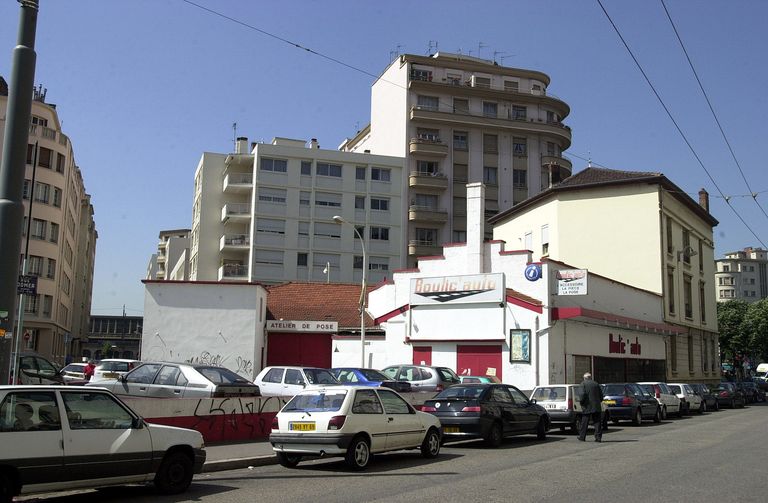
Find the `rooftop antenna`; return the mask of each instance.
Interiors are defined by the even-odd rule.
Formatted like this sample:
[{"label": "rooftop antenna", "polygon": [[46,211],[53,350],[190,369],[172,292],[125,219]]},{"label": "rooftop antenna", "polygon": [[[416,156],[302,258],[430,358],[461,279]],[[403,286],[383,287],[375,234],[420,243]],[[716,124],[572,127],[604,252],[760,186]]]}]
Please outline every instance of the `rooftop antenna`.
[{"label": "rooftop antenna", "polygon": [[233,130],[233,148],[234,146],[233,152],[236,152],[237,148],[237,123],[233,122],[232,126]]},{"label": "rooftop antenna", "polygon": [[482,43],[484,42],[479,42],[478,45],[478,58],[481,57],[481,50],[484,48],[488,47],[487,44]]},{"label": "rooftop antenna", "polygon": [[497,61],[497,56],[499,56],[500,62],[503,66],[503,61],[504,57],[508,54],[507,52],[499,51],[494,50],[496,51],[493,51],[493,60],[495,64]]},{"label": "rooftop antenna", "polygon": [[395,58],[399,57],[401,48],[405,47],[401,44],[397,44],[395,49],[394,51],[390,51],[390,62],[392,62]]},{"label": "rooftop antenna", "polygon": [[435,41],[431,40],[427,43],[429,44],[428,51],[428,55],[434,54],[433,53],[433,47],[436,53],[437,51],[438,53],[438,41]]},{"label": "rooftop antenna", "polygon": [[592,167],[591,155],[591,151],[588,151],[588,167]]}]

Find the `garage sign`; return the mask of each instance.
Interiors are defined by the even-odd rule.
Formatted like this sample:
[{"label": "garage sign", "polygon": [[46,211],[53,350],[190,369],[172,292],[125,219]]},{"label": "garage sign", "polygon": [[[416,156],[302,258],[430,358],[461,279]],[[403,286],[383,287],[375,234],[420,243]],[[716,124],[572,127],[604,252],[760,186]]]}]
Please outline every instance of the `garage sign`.
[{"label": "garage sign", "polygon": [[333,321],[308,321],[286,320],[267,320],[266,330],[270,332],[317,332],[334,333],[338,331],[338,322]]},{"label": "garage sign", "polygon": [[504,273],[490,274],[434,277],[426,278],[412,278],[410,284],[410,305],[477,303],[504,303]]}]

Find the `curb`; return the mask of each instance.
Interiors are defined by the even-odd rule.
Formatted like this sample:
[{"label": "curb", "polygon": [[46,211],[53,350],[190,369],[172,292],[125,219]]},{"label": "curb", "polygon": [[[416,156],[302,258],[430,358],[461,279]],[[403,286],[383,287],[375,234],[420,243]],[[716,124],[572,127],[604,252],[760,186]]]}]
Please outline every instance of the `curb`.
[{"label": "curb", "polygon": [[277,464],[276,456],[272,455],[265,455],[263,456],[259,456],[244,458],[229,459],[205,462],[201,473],[206,473],[230,470],[259,466],[265,466]]}]

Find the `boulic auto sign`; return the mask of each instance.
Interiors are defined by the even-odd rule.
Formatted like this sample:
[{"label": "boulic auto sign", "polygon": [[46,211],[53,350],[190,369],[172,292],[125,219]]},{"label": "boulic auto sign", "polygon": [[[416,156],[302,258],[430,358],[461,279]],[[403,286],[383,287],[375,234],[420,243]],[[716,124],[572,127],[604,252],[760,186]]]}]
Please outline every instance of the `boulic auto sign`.
[{"label": "boulic auto sign", "polygon": [[432,305],[464,303],[499,303],[504,302],[504,274],[500,273],[490,274],[451,276],[445,276],[426,278],[412,278],[410,284],[410,305]]}]

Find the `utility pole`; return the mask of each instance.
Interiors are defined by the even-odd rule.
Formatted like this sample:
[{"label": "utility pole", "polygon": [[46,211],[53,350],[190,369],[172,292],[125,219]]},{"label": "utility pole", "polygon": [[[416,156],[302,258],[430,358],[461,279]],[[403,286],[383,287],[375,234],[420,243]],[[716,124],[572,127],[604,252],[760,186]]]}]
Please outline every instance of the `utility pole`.
[{"label": "utility pole", "polygon": [[6,337],[14,325],[14,310],[17,297],[17,284],[24,208],[22,198],[34,82],[36,55],[34,48],[39,5],[37,0],[18,0],[21,6],[19,21],[17,44],[13,51],[13,57],[6,117],[6,127],[3,140],[3,152],[0,164],[0,235],[4,244],[0,247],[0,326],[4,335],[0,340],[0,384],[9,384],[12,338]]}]

